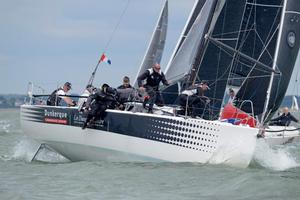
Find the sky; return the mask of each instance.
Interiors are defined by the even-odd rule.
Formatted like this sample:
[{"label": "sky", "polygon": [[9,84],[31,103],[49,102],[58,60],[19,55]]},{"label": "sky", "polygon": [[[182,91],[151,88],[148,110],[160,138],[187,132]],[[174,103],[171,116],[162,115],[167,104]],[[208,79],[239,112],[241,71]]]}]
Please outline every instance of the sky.
[{"label": "sky", "polygon": [[[34,0],[23,1],[19,0],[13,0],[7,1],[1,0],[0,19],[0,94],[14,93],[23,94],[27,92],[28,82],[33,82],[35,86],[35,92],[40,94],[42,87],[47,94],[68,80],[73,86],[72,93],[80,93],[87,83],[103,51],[108,55],[112,62],[111,66],[102,62],[97,72],[94,84],[99,86],[105,83],[115,87],[121,84],[123,76],[128,75],[133,82],[147,48],[164,2],[164,0],[130,0],[125,13],[120,22],[120,17],[126,7],[128,0],[50,0],[46,1]],[[161,68],[164,69],[179,37],[194,3],[194,0],[169,0],[169,23],[167,39]]]},{"label": "sky", "polygon": [[[97,72],[94,82],[95,87],[107,83],[115,88],[122,83],[122,77],[126,75],[130,77],[133,82],[147,48],[163,4],[165,0],[60,0],[25,0],[13,0],[7,1],[1,0],[0,16],[0,94],[26,94],[28,82],[33,82],[35,86],[34,93],[49,93],[68,80],[73,86],[72,93],[81,93],[87,83],[103,51],[108,55],[112,62],[111,66],[102,62]],[[193,6],[195,0],[169,0],[169,21],[166,45],[161,65],[165,68]],[[298,90],[293,77],[287,93],[294,93]],[[125,14],[120,17],[128,4]]]}]

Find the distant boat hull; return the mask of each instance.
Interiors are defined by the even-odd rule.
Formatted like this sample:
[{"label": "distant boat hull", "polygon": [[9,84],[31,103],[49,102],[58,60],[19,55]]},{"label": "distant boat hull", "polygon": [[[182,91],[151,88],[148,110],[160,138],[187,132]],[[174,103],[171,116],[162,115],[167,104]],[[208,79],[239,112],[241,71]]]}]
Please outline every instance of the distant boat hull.
[{"label": "distant boat hull", "polygon": [[208,121],[200,119],[186,119],[182,117],[166,116],[154,114],[136,113],[124,111],[108,110],[105,119],[100,123],[95,124],[94,128],[88,128],[82,131],[81,126],[84,120],[83,116],[75,108],[41,106],[23,105],[21,108],[21,122],[22,128],[27,135],[41,143],[45,143],[56,151],[72,161],[87,160],[141,161],[195,162],[217,164],[225,164],[240,167],[247,167],[252,158],[255,148],[258,129],[233,125],[216,121]]},{"label": "distant boat hull", "polygon": [[270,126],[267,130],[266,128],[265,136],[264,138],[269,145],[271,146],[288,144],[289,143],[299,143],[300,141],[300,130],[297,128],[293,126],[283,127],[285,126]]}]

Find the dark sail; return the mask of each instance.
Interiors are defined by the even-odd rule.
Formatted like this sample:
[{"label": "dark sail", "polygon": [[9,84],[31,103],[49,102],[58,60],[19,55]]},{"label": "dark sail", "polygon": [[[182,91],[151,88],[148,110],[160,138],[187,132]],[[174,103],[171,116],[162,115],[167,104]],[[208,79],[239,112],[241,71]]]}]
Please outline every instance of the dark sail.
[{"label": "dark sail", "polygon": [[[286,92],[295,63],[299,48],[299,42],[296,37],[300,32],[299,16],[300,6],[296,0],[282,1],[284,0],[263,0],[249,1],[245,9],[250,12],[244,17],[242,30],[250,30],[247,34],[243,34],[239,41],[239,49],[244,53],[281,72],[281,75],[274,75],[268,108],[266,112],[269,117],[277,110]],[[263,70],[255,65],[248,68],[240,64],[236,64],[233,68],[233,73],[239,74],[242,76],[247,77],[243,83],[236,97],[240,102],[244,100],[251,100],[254,108],[254,115],[261,115],[264,111],[265,104],[268,87],[270,82],[271,72]],[[247,112],[252,112],[251,105],[247,104],[241,108]]]},{"label": "dark sail", "polygon": [[279,107],[285,95],[295,64],[299,52],[300,40],[299,42],[300,28],[300,5],[298,0],[290,0],[286,2],[285,16],[284,17],[282,31],[279,44],[278,51],[278,56],[276,60],[276,64],[281,72],[281,76],[277,76],[273,81],[272,85],[271,96],[269,104],[268,111],[271,110],[271,114],[270,117],[274,114]]},{"label": "dark sail", "polygon": [[[195,77],[191,78],[196,82],[203,80],[205,80],[209,82],[210,89],[206,95],[211,99],[209,112],[206,112],[204,118],[209,119],[217,119],[219,115],[221,109],[224,93],[226,89],[227,82],[233,58],[233,55],[225,51],[210,40],[205,49],[199,49],[199,55],[205,51],[204,54],[203,59],[199,56],[196,57],[195,63],[195,67],[197,72]],[[236,48],[240,28],[245,6],[245,0],[236,1],[232,0],[227,0],[218,19],[211,35],[211,37],[216,38],[226,45],[232,48]]]}]

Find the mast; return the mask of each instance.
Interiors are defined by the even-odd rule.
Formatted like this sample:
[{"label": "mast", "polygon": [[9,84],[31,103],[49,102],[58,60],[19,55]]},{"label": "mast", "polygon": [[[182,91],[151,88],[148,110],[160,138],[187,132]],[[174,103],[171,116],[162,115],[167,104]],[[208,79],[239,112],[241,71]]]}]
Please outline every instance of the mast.
[{"label": "mast", "polygon": [[[277,42],[276,47],[275,56],[272,69],[275,71],[276,69],[279,52],[279,50],[281,39],[283,27],[283,23],[284,21],[286,8],[287,2],[287,0],[284,0],[284,4],[283,6],[281,18],[280,25],[280,27]],[[269,113],[267,113],[268,111],[269,102],[271,94],[272,86],[274,78],[274,73],[272,73],[270,79],[269,85],[266,93],[266,95],[267,93],[264,107],[261,120],[262,123],[261,124],[263,125],[265,118]]]}]

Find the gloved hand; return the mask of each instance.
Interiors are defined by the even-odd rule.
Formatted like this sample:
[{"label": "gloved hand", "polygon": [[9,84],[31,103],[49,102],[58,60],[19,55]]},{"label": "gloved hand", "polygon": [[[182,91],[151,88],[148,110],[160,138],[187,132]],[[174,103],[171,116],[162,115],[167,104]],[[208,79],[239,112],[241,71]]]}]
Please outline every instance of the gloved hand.
[{"label": "gloved hand", "polygon": [[76,106],[77,105],[76,101],[73,100],[72,103],[74,104],[71,106]]}]

